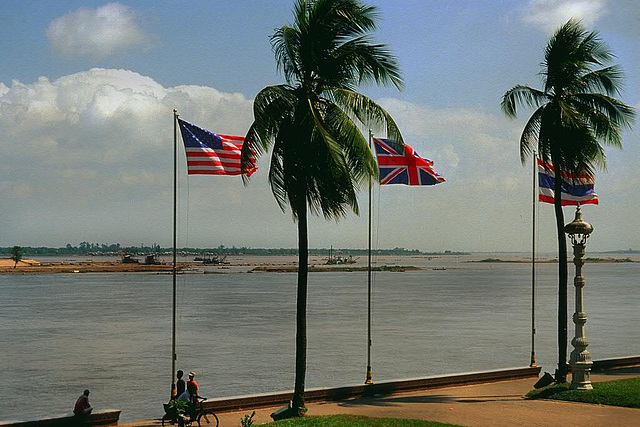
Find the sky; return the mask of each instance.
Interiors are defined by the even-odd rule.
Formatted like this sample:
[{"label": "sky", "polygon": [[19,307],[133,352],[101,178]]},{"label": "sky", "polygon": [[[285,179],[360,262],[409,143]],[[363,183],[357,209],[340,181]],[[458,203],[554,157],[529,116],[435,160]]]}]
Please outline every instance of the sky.
[{"label": "sky", "polygon": [[[0,159],[0,246],[61,246],[83,242],[171,246],[173,204],[173,108],[186,120],[217,133],[244,135],[252,121],[252,100],[262,87],[285,82],[277,70],[269,39],[275,29],[292,22],[292,0],[179,1],[23,1],[4,2],[0,23]],[[499,108],[502,95],[517,83],[541,88],[540,64],[552,31],[572,17],[581,19],[588,30],[597,30],[617,57],[615,62],[625,70],[625,88],[619,99],[640,109],[640,3],[635,0],[528,0],[444,1],[372,0],[366,3],[377,6],[380,18],[375,40],[388,46],[398,59],[406,86],[401,90],[364,85],[360,91],[383,105],[399,125],[406,142],[422,155],[436,162],[434,167],[448,182],[430,187],[387,186],[374,189],[374,247],[383,248],[401,247],[426,251],[529,251],[532,238],[532,165],[519,160],[519,136],[531,110],[523,109],[516,120],[507,119]],[[268,155],[263,157],[246,187],[239,177],[187,176],[183,151],[179,160],[178,247],[297,247],[297,228],[289,211],[280,211],[267,183]],[[600,206],[584,206],[584,218],[595,227],[587,250],[640,249],[640,229],[634,219],[640,206],[638,164],[640,160],[640,125],[637,120],[634,129],[624,131],[623,150],[606,148],[607,168],[595,177]],[[310,218],[309,245],[313,248],[362,248],[367,246],[367,193],[360,192],[360,217],[352,213],[339,221]],[[552,205],[539,205],[537,246],[543,253],[556,250],[555,222]],[[573,218],[574,208],[565,208],[566,223]]]}]

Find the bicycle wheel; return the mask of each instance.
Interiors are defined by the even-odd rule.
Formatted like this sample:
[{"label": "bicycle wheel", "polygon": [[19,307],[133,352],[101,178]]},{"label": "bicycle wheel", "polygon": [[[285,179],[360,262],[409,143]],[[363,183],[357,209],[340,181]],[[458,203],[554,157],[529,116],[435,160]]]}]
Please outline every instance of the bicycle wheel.
[{"label": "bicycle wheel", "polygon": [[200,427],[204,424],[205,426],[218,427],[219,424],[219,420],[217,416],[212,410],[206,410],[201,413],[197,419],[198,426]]}]

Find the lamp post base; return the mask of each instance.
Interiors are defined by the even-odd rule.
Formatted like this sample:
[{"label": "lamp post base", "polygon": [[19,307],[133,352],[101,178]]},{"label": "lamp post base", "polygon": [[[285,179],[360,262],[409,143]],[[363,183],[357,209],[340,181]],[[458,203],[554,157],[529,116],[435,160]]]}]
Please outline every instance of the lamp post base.
[{"label": "lamp post base", "polygon": [[364,384],[367,385],[371,385],[374,383],[372,379],[372,371],[371,366],[367,366],[366,378]]},{"label": "lamp post base", "polygon": [[572,374],[572,379],[570,385],[570,389],[579,390],[589,390],[593,389],[590,379],[590,372],[593,365],[590,357],[590,353],[586,350],[581,352],[574,350],[571,354],[570,363]]}]

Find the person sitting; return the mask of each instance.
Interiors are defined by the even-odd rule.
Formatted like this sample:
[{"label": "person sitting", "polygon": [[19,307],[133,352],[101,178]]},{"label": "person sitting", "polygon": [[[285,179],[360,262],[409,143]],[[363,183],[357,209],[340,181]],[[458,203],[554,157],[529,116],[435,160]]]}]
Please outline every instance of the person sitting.
[{"label": "person sitting", "polygon": [[91,413],[93,409],[89,402],[88,397],[90,393],[89,389],[85,389],[83,393],[77,400],[73,411],[76,416],[85,416]]}]

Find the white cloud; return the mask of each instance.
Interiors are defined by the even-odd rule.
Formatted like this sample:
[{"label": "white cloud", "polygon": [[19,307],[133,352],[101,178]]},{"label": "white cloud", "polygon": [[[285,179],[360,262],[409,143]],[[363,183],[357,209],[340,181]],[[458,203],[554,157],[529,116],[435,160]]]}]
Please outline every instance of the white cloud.
[{"label": "white cloud", "polygon": [[587,28],[591,28],[593,24],[608,13],[607,8],[608,0],[530,0],[528,4],[523,8],[522,20],[526,23],[537,27],[548,33],[552,33],[560,26],[572,18],[581,19]]},{"label": "white cloud", "polygon": [[[243,135],[252,121],[252,101],[240,94],[223,93],[211,87],[193,86],[164,87],[149,77],[127,70],[95,69],[51,80],[44,77],[30,84],[14,81],[0,98],[0,180],[1,216],[13,225],[3,236],[6,246],[32,236],[32,244],[62,244],[84,240],[125,243],[154,240],[168,246],[171,228],[173,127],[172,108],[177,108],[184,119],[218,132]],[[486,205],[486,199],[526,200],[528,172],[518,164],[517,140],[512,140],[512,126],[504,119],[468,109],[439,110],[394,99],[380,101],[398,121],[407,140],[419,153],[434,160],[436,170],[447,178],[448,183],[426,189],[383,188],[382,217],[400,215],[407,224],[424,215],[427,222],[440,217],[441,228],[434,231],[428,244],[412,232],[412,226],[381,220],[381,245],[386,247],[403,246],[428,250],[467,249],[470,229],[447,224],[456,218],[469,224],[490,229],[494,218],[489,214],[482,216],[466,207]],[[184,160],[180,159],[181,190],[179,194],[182,230],[180,243],[201,246],[233,245],[295,247],[296,235],[290,214],[280,212],[266,182],[269,156],[265,156],[247,189],[237,177],[184,177]],[[350,215],[336,226],[336,222],[313,218],[310,233],[312,246],[366,246],[366,219]],[[500,210],[501,224],[520,228],[517,203]],[[366,213],[366,199],[360,208]],[[41,241],[44,235],[53,241]]]},{"label": "white cloud", "polygon": [[51,45],[52,50],[57,54],[65,56],[90,56],[94,58],[100,58],[112,54],[121,49],[144,45],[148,42],[149,38],[139,24],[136,12],[131,8],[118,3],[109,3],[96,9],[82,8],[55,19],[50,23],[46,33]]},{"label": "white cloud", "polygon": [[[32,83],[14,82],[0,91],[0,216],[8,225],[0,236],[0,246],[57,245],[86,241],[131,244],[154,241],[168,247],[171,243],[173,155],[173,108],[177,108],[184,119],[216,132],[244,135],[252,121],[252,101],[239,93],[224,93],[210,87],[188,86],[165,87],[150,78],[128,70],[94,69],[53,80],[43,77]],[[379,247],[404,247],[425,250],[527,250],[530,237],[531,167],[519,164],[518,141],[522,123],[510,122],[501,115],[470,109],[437,109],[396,99],[384,99],[379,102],[395,117],[408,143],[436,163],[434,167],[448,182],[429,188],[395,186],[383,187],[375,206],[379,219]],[[269,156],[264,156],[246,189],[238,177],[186,177],[184,155],[179,153],[179,245],[209,247],[218,245],[296,247],[296,230],[289,213],[281,213],[266,182]],[[620,184],[635,173],[640,148],[630,143],[624,152],[612,151],[610,158],[610,174],[597,181],[604,202],[589,216],[598,227],[601,244],[609,248],[636,246],[638,233],[621,232],[613,226],[617,218],[624,218],[639,203],[637,193]],[[310,246],[366,247],[367,196],[360,193],[362,217],[351,215],[337,223],[316,218],[310,220]],[[555,241],[551,237],[544,250],[554,250]],[[552,212],[544,224],[554,228]]]},{"label": "white cloud", "polygon": [[[460,173],[459,168],[469,161],[478,162],[482,161],[487,166],[498,163],[507,163],[517,158],[518,148],[517,143],[519,135],[514,138],[515,132],[509,133],[516,127],[501,116],[497,117],[487,113],[471,109],[457,108],[436,109],[395,99],[384,99],[380,102],[398,122],[407,143],[415,148],[418,153],[435,161],[436,168]],[[462,173],[467,176],[472,169]]]},{"label": "white cloud", "polygon": [[[226,94],[209,87],[185,86],[166,88],[149,78],[131,71],[112,69],[93,69],[52,80],[43,77],[30,84],[14,81],[0,96],[0,156],[3,160],[0,169],[0,199],[5,201],[0,208],[0,217],[16,219],[14,232],[24,235],[37,235],[39,227],[65,234],[103,234],[105,240],[115,239],[114,232],[129,235],[141,234],[163,236],[162,228],[170,225],[173,154],[173,108],[177,108],[185,119],[215,131],[232,134],[244,134],[252,121],[252,102],[240,94]],[[219,210],[224,215],[223,200],[243,188],[240,179],[217,179],[215,193],[208,186],[212,180],[193,179],[189,186],[197,193],[201,188],[208,197],[219,196],[218,204],[209,204],[207,216]],[[127,224],[118,224],[123,213],[136,217]],[[21,222],[24,213],[24,218],[41,217],[41,222]],[[153,222],[148,220],[149,215],[155,216]]]}]

